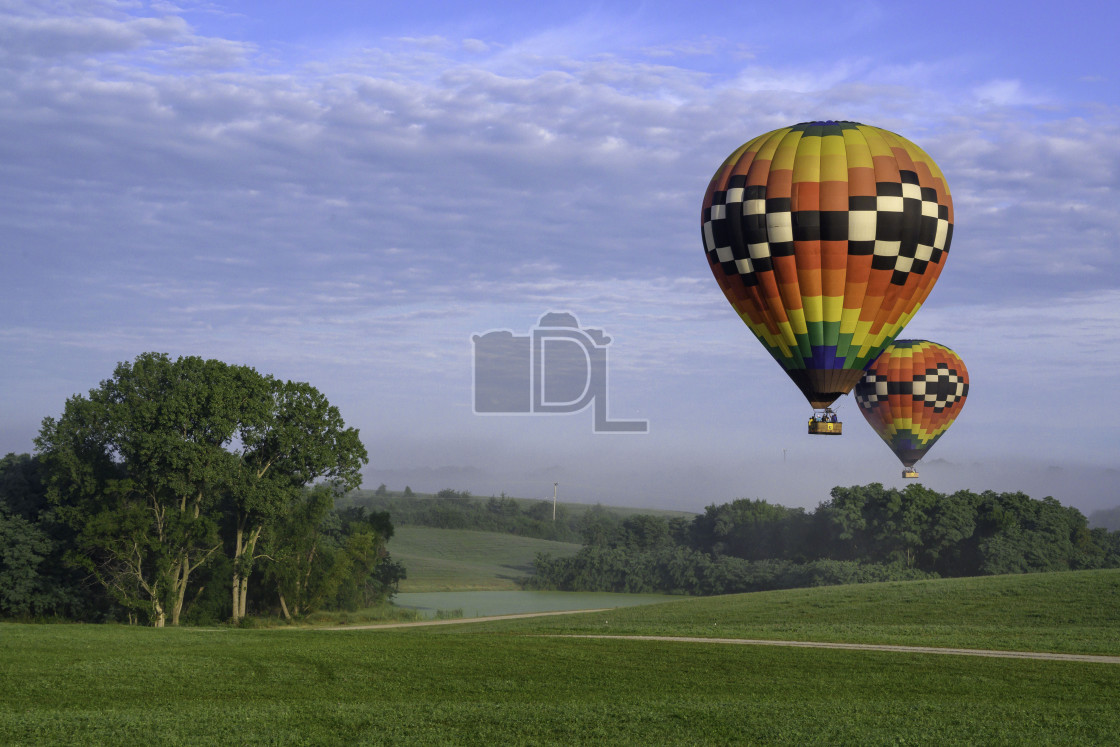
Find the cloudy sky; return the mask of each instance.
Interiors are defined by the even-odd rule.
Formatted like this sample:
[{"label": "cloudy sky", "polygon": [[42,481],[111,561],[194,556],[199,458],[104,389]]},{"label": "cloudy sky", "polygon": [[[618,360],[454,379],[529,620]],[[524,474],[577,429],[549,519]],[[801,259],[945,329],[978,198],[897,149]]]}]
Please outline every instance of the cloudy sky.
[{"label": "cloudy sky", "polygon": [[[895,131],[924,147],[947,175],[957,214],[951,254],[937,287],[901,337],[931,339],[953,348],[969,367],[972,384],[963,414],[918,468],[934,490],[1023,490],[1090,510],[1120,503],[1120,439],[1112,397],[1120,364],[1120,59],[1112,40],[1120,15],[1113,3],[995,3],[837,2],[804,7],[749,1],[712,7],[670,2],[461,3],[456,2],[0,0],[0,453],[31,451],[41,420],[145,350],[217,358],[318,386],[360,432],[371,456],[365,484],[550,498],[555,481],[564,500],[695,510],[742,496],[813,508],[838,484],[902,484],[899,464],[846,397],[838,403],[846,434],[837,440],[806,436],[807,403],[727,304],[706,265],[700,233],[700,201],[714,169],[742,141],[777,127],[820,118],[856,120]],[[529,416],[475,415],[472,406],[473,336],[504,329],[523,337],[549,311],[565,311],[609,337],[609,417],[649,422],[648,434],[594,434],[592,412]]]}]

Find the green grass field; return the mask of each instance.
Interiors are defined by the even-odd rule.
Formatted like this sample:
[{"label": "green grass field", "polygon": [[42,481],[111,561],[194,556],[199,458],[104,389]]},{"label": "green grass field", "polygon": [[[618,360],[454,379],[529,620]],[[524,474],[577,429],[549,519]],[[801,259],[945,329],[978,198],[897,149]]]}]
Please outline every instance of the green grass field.
[{"label": "green grass field", "polygon": [[69,625],[0,625],[0,744],[754,744],[1115,744],[1120,725],[1120,664],[1020,660],[922,654],[549,637],[551,633],[617,632],[934,644],[979,648],[1001,644],[1027,650],[1117,653],[1120,627],[1120,570],[866,585],[687,600],[596,614],[397,630],[229,629],[165,629]]},{"label": "green grass field", "polygon": [[569,634],[602,633],[801,640],[1120,655],[1120,569],[883,583],[795,589],[707,598],[690,598],[642,609],[632,608],[587,615],[503,623],[502,631],[527,630]]},{"label": "green grass field", "polygon": [[393,559],[404,564],[408,577],[401,583],[400,592],[411,592],[485,590],[511,590],[519,588],[515,580],[532,574],[531,564],[537,553],[544,552],[559,556],[573,555],[581,545],[499,533],[411,526],[399,526],[389,544],[389,549]]}]

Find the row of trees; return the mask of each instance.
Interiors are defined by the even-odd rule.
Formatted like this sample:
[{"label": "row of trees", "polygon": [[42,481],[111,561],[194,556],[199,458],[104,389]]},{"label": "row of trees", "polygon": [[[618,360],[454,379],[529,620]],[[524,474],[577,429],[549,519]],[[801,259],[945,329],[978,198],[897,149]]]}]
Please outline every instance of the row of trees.
[{"label": "row of trees", "polygon": [[714,594],[865,581],[1120,567],[1120,532],[1088,527],[1086,519],[1076,508],[1066,507],[1051,497],[1035,500],[1023,494],[961,491],[947,496],[916,484],[899,491],[877,484],[833,488],[830,499],[812,512],[748,499],[712,506],[692,520],[643,515],[627,518],[611,530],[586,535],[584,547],[574,556],[560,559],[543,553],[535,561],[535,575],[526,583],[533,588],[593,591],[661,591],[673,593]]},{"label": "row of trees", "polygon": [[503,494],[486,498],[473,497],[469,491],[441,490],[433,497],[415,498],[408,488],[404,493],[390,493],[383,484],[374,493],[359,492],[350,497],[355,504],[389,512],[397,524],[440,528],[498,532],[558,541],[577,542],[595,525],[604,522],[618,523],[617,517],[600,506],[575,515],[560,503],[554,509],[551,501],[515,499]]},{"label": "row of trees", "polygon": [[1120,505],[1111,508],[1103,509],[1098,509],[1090,514],[1089,519],[1094,526],[1103,527],[1110,530],[1120,530]]},{"label": "row of trees", "polygon": [[[263,579],[286,615],[300,614],[327,603],[375,595],[378,584],[401,574],[389,563],[385,545],[392,531],[387,514],[331,514],[336,495],[361,484],[360,467],[369,461],[356,429],[346,427],[338,410],[312,385],[263,376],[251,368],[193,357],[172,360],[165,354],[149,353],[117,366],[113,376],[87,395],[70,397],[60,417],[44,419],[34,457],[10,455],[4,459],[0,513],[0,613],[81,617],[122,615],[158,626],[179,624],[190,605],[226,610],[234,622],[248,614],[251,602],[264,603],[252,580]],[[225,588],[225,606],[217,602],[218,589]]]}]

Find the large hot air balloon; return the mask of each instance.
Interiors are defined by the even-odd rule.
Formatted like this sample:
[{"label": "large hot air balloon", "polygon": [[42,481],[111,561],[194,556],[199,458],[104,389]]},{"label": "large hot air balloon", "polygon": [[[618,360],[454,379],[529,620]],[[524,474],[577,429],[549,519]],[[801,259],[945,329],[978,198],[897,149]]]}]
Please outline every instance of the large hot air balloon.
[{"label": "large hot air balloon", "polygon": [[944,264],[952,237],[953,209],[948,185],[936,163],[915,144],[891,132],[851,121],[801,123],[758,136],[734,151],[717,170],[705,193],[702,211],[702,231],[706,254],[716,279],[737,313],[802,391],[814,409],[827,408],[856,384],[866,366],[888,346],[925,301]]},{"label": "large hot air balloon", "polygon": [[855,399],[866,420],[897,456],[904,466],[903,477],[919,477],[913,466],[937,441],[957,418],[968,395],[969,383],[968,373],[963,362],[951,349],[939,344],[922,340],[896,340],[866,370],[855,388]]}]

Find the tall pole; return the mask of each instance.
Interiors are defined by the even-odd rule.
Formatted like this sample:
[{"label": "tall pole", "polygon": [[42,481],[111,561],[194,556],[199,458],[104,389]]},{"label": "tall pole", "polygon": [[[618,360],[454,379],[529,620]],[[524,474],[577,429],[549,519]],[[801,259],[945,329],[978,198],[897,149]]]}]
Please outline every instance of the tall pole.
[{"label": "tall pole", "polygon": [[554,482],[554,490],[553,513],[552,519],[554,523],[556,519],[556,510],[558,487],[558,482]]}]

